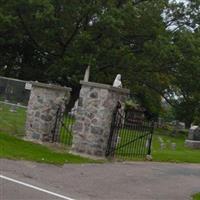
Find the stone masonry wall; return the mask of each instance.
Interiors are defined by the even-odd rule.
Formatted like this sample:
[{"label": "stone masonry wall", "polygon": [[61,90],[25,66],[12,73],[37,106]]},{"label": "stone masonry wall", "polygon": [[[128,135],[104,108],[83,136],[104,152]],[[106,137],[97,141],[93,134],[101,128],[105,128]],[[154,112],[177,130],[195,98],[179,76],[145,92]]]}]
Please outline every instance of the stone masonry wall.
[{"label": "stone masonry wall", "polygon": [[66,88],[58,86],[39,83],[32,83],[32,86],[31,93],[28,105],[27,117],[26,124],[26,139],[31,140],[36,140],[44,142],[48,142],[51,141],[52,137],[52,130],[54,129],[56,114],[57,110],[60,105],[63,110],[65,106],[65,101],[69,100],[70,96],[70,88]]},{"label": "stone masonry wall", "polygon": [[82,86],[80,93],[80,99],[79,97],[78,108],[76,118],[76,122],[73,128],[74,135],[73,140],[72,151],[79,153],[87,154],[97,156],[105,156],[110,130],[113,111],[118,101],[124,102],[128,96],[130,90],[124,89],[114,88],[108,85],[94,83],[88,82],[81,82]]}]

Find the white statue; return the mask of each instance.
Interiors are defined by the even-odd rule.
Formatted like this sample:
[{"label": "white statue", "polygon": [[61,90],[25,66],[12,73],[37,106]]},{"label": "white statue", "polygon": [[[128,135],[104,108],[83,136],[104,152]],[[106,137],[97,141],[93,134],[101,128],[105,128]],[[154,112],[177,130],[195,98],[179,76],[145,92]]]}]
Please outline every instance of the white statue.
[{"label": "white statue", "polygon": [[122,74],[118,74],[115,79],[113,83],[113,87],[122,88],[121,75]]}]

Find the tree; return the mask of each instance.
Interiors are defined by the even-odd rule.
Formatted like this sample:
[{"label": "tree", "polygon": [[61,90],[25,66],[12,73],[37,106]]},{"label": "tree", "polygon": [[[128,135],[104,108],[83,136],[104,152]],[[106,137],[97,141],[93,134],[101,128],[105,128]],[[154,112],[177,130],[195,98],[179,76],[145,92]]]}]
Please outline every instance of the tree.
[{"label": "tree", "polygon": [[[199,38],[197,28],[199,21],[198,9],[199,7],[199,1],[193,1],[188,5],[174,1],[159,0],[105,0],[58,0],[1,0],[0,5],[0,35],[2,36],[0,40],[0,63],[2,67],[0,71],[2,75],[17,77],[23,79],[57,83],[75,88],[79,86],[79,80],[83,78],[84,72],[87,66],[91,65],[91,81],[101,82],[111,84],[117,73],[121,73],[123,78],[123,85],[130,88],[137,99],[152,115],[152,117],[157,118],[161,110],[161,97],[165,98],[167,102],[181,110],[187,105],[194,105],[189,97],[182,99],[183,94],[192,86],[192,90],[189,95],[195,98],[195,105],[198,101],[198,93],[199,87],[194,87],[194,83],[190,83],[187,88],[183,80],[195,80],[198,69],[199,50],[195,44],[199,44]],[[193,75],[188,75],[190,72],[188,65],[192,66]],[[189,45],[190,52],[184,51],[188,48],[185,44]],[[179,101],[175,101],[174,96],[179,96]],[[190,64],[187,59],[193,57]],[[183,42],[187,39],[186,43]]]},{"label": "tree", "polygon": [[187,127],[190,127],[191,123],[194,121],[195,117],[200,115],[198,110],[200,105],[200,84],[199,80],[200,74],[200,52],[199,48],[200,44],[200,34],[199,29],[194,32],[184,31],[176,34],[174,40],[179,49],[181,55],[181,59],[179,61],[176,73],[176,78],[173,83],[173,84],[177,86],[177,94],[178,98],[176,103],[177,105],[175,108],[177,118],[185,122]]}]

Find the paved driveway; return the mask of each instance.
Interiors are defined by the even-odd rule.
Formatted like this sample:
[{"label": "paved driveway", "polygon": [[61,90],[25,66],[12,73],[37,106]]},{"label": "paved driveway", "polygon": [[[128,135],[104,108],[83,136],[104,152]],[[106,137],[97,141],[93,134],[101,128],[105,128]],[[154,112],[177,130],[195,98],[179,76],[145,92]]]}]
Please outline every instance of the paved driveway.
[{"label": "paved driveway", "polygon": [[41,199],[50,200],[56,199],[93,200],[151,200],[155,199],[160,200],[179,200],[190,199],[190,197],[193,193],[200,192],[200,165],[190,164],[174,164],[145,162],[124,163],[104,164],[95,164],[73,165],[71,164],[62,166],[58,166],[21,161],[14,161],[2,159],[0,161],[0,199],[5,200],[13,200],[18,199],[23,200],[32,199],[37,200]]}]

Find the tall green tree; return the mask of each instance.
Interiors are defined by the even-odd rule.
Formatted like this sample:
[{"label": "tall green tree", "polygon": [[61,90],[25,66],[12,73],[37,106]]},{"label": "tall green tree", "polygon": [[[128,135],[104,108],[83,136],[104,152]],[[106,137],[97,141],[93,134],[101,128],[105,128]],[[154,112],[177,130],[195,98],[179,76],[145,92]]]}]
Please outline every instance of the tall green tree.
[{"label": "tall green tree", "polygon": [[178,98],[176,101],[176,105],[175,109],[177,118],[185,122],[187,127],[190,127],[191,124],[197,116],[200,116],[199,110],[200,104],[200,61],[200,33],[198,29],[194,32],[184,31],[184,29],[182,33],[177,33],[174,39],[179,50],[181,55],[181,58],[177,64],[178,65],[176,73],[176,78],[173,83],[177,88],[177,94]]},{"label": "tall green tree", "polygon": [[[187,6],[183,3],[177,3],[177,1],[155,0],[83,0],[0,0],[0,74],[30,80],[35,80],[47,82],[54,82],[74,87],[77,87],[80,79],[83,79],[84,72],[87,66],[91,65],[91,81],[96,81],[111,84],[117,73],[121,73],[123,78],[123,85],[130,88],[135,97],[152,115],[152,117],[157,118],[161,110],[161,98],[165,98],[167,102],[177,108],[177,117],[181,119],[188,116],[187,112],[180,114],[188,105],[188,110],[194,110],[197,116],[196,104],[198,104],[199,88],[194,83],[198,74],[199,52],[198,44],[199,44],[198,28],[199,20],[199,1],[191,0]],[[189,124],[196,117],[191,117],[187,120]],[[185,99],[185,94],[189,91],[189,95]],[[178,101],[174,98],[178,96]],[[183,84],[186,82],[190,84]]]}]

